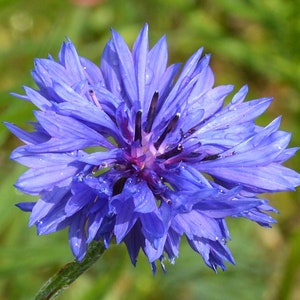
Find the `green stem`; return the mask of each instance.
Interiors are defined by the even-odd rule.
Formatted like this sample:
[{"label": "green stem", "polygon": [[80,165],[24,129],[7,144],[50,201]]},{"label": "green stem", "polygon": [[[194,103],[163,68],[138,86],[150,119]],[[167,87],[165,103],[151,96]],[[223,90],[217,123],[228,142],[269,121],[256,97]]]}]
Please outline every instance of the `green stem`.
[{"label": "green stem", "polygon": [[42,287],[39,291],[34,300],[51,300],[55,299],[62,291],[68,288],[71,283],[75,281],[75,280],[95,263],[101,256],[104,252],[105,248],[102,242],[97,242],[93,241],[90,245],[86,255],[83,261],[79,262],[75,261],[67,264],[49,279]]}]

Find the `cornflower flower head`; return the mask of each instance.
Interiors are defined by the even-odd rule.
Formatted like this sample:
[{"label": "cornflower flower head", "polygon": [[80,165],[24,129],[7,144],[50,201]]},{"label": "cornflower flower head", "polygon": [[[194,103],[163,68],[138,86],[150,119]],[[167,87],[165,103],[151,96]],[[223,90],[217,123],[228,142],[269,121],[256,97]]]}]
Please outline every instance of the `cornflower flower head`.
[{"label": "cornflower flower head", "polygon": [[32,76],[39,89],[24,87],[26,95],[14,95],[34,104],[37,108],[32,132],[27,132],[8,122],[5,126],[25,144],[12,151],[11,159],[29,168],[18,180],[15,185],[21,192],[41,197],[35,202],[23,202],[16,205],[23,210],[31,212],[29,226],[36,226],[38,234],[48,234],[68,227],[70,248],[79,262],[84,258],[89,243],[94,240],[102,240],[107,249],[112,241],[126,244],[131,261],[135,266],[140,249],[144,252],[155,273],[157,260],[164,266],[163,261],[166,256],[172,263],[179,254],[179,247],[182,236],[186,236],[189,246],[201,255],[205,263],[214,270],[226,268],[225,261],[235,263],[227,244],[230,237],[225,218],[230,217],[244,217],[268,228],[275,221],[268,213],[277,211],[265,199],[257,198],[259,194],[292,190],[300,184],[299,174],[281,164],[295,154],[297,148],[287,148],[291,137],[290,133],[279,130],[280,118],[276,119],[264,128],[253,121],[268,108],[273,99],[267,98],[245,101],[247,86],[242,87],[226,106],[223,100],[234,90],[232,85],[214,86],[214,75],[209,65],[210,55],[202,55],[203,49],[196,51],[181,68],[180,64],[167,65],[168,55],[166,38],[162,37],[150,50],[148,42],[148,26],[144,25],[130,50],[118,32],[112,30],[112,38],[105,47],[99,67],[87,59],[78,55],[72,42],[68,39],[63,43],[56,62],[50,55],[47,59],[36,59]]}]

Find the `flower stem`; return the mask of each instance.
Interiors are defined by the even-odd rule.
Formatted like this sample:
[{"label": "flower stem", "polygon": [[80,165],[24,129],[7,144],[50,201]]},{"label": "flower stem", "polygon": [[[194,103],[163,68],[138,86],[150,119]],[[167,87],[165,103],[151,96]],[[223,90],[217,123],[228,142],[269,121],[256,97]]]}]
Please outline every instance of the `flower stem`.
[{"label": "flower stem", "polygon": [[81,262],[75,261],[67,264],[49,279],[41,288],[35,298],[35,300],[51,300],[55,299],[62,291],[68,288],[71,283],[75,281],[78,277],[91,267],[101,256],[104,252],[105,248],[102,241],[98,242],[94,241],[90,243],[87,253],[85,257]]}]

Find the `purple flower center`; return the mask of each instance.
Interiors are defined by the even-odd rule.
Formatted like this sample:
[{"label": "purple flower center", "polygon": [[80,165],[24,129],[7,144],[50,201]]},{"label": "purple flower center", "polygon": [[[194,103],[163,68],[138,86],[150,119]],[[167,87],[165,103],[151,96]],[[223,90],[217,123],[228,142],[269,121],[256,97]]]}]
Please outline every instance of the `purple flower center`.
[{"label": "purple flower center", "polygon": [[166,167],[166,166],[178,161],[170,160],[182,152],[183,147],[181,143],[179,143],[174,147],[170,146],[166,140],[168,134],[174,131],[178,123],[180,115],[178,112],[166,122],[166,126],[158,134],[151,129],[157,113],[158,93],[155,91],[147,115],[146,120],[143,125],[143,115],[142,111],[138,110],[135,115],[135,124],[133,141],[128,144],[128,148],[124,152],[124,162],[114,167],[121,171],[129,171],[128,175],[136,174],[137,178],[145,180],[153,191],[160,191],[167,188],[163,182],[163,178],[159,175]]}]

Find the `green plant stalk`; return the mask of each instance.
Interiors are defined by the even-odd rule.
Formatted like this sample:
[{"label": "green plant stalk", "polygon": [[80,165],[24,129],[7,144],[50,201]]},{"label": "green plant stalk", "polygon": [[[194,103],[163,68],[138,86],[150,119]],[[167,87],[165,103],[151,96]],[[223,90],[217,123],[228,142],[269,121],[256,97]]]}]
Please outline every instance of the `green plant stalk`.
[{"label": "green plant stalk", "polygon": [[78,277],[91,267],[102,255],[105,249],[102,241],[98,242],[94,241],[90,243],[87,253],[85,257],[81,262],[75,261],[67,264],[55,274],[44,284],[36,295],[35,300],[50,300],[56,299],[59,294],[64,290],[68,288],[71,283],[75,281]]}]

